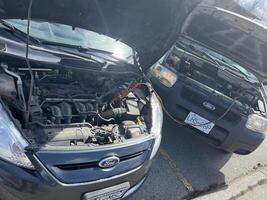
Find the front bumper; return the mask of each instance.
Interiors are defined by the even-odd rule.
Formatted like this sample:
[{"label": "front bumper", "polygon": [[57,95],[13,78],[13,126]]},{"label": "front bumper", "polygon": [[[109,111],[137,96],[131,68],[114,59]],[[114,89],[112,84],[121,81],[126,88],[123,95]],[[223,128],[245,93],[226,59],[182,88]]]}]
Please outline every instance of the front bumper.
[{"label": "front bumper", "polygon": [[3,200],[56,200],[60,199],[69,200],[80,200],[84,193],[90,192],[109,187],[120,184],[125,182],[129,182],[131,187],[125,194],[123,197],[124,198],[128,197],[139,189],[143,183],[151,165],[151,161],[147,160],[143,165],[135,169],[128,172],[104,179],[94,181],[90,182],[70,184],[66,184],[62,183],[55,178],[45,167],[39,168],[35,171],[26,170],[0,160],[0,199]]},{"label": "front bumper", "polygon": [[[212,101],[216,103],[221,97],[211,92],[202,90],[195,84],[189,80],[178,80],[173,87],[169,88],[163,85],[157,78],[151,77],[151,80],[155,89],[162,98],[165,107],[170,114],[177,119],[183,122],[187,116],[191,111],[211,121],[215,120],[217,116],[212,115],[212,111],[209,111],[202,106],[203,100],[204,99],[209,102]],[[228,115],[229,119],[222,119],[216,122],[215,126],[209,134],[202,133],[202,132],[190,126],[186,126],[197,134],[203,137],[209,143],[217,147],[226,151],[244,155],[252,152],[261,144],[265,137],[265,135],[263,134],[251,131],[245,128],[245,125],[247,121],[247,117],[241,116],[241,114],[237,114],[237,116],[229,116]],[[184,91],[189,92],[191,89],[195,91],[191,95],[192,101],[185,98],[183,94]],[[201,96],[201,98],[197,99]]]}]

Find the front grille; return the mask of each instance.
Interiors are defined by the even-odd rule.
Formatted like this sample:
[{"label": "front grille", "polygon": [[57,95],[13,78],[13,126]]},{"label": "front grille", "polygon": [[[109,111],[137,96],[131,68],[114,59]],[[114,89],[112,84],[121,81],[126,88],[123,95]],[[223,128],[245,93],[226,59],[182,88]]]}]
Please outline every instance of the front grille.
[{"label": "front grille", "polygon": [[[60,165],[56,165],[57,168],[64,170],[75,170],[91,168],[96,168],[100,167],[98,165],[99,161],[97,161],[95,162],[80,163],[70,164]],[[143,151],[141,152],[140,152],[133,154],[120,157],[118,158],[120,158],[120,162],[126,161],[134,158],[140,156],[146,152]]]},{"label": "front grille", "polygon": [[[92,149],[84,150],[59,151],[57,150],[41,150],[35,153],[40,160],[55,177],[60,181],[64,183],[77,183],[88,182],[103,179],[125,173],[141,166],[145,163],[148,158],[152,144],[153,144],[153,139],[147,140],[137,143],[114,146],[113,147],[93,150]],[[101,159],[114,155],[120,158],[120,162],[116,165],[116,167],[109,170],[104,170],[97,165]]]},{"label": "front grille", "polygon": [[[223,104],[220,104],[211,98],[212,93],[209,96],[192,89],[192,88],[187,87],[183,87],[181,94],[181,97],[186,100],[197,106],[206,110],[203,105],[203,102],[207,102],[206,101],[214,105],[217,108],[214,110],[209,110],[210,114],[211,114],[215,117],[219,117],[223,115],[228,108],[230,106],[231,102],[219,102]],[[241,119],[240,115],[232,111],[229,111],[224,118],[227,121],[235,123]]]}]

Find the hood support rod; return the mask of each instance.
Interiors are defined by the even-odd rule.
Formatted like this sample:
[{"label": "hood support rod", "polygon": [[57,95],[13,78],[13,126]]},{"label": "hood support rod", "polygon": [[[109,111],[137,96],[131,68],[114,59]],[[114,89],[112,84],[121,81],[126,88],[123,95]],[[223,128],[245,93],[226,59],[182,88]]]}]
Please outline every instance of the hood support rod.
[{"label": "hood support rod", "polygon": [[34,82],[34,77],[29,58],[29,51],[30,33],[30,28],[31,16],[33,0],[30,0],[28,9],[27,18],[28,23],[27,24],[27,35],[26,50],[26,54],[25,58],[26,60],[27,66],[29,70],[31,80],[30,81],[29,95],[28,98],[27,107],[25,115],[25,122],[27,123],[29,122],[31,107],[31,102],[33,90]]}]

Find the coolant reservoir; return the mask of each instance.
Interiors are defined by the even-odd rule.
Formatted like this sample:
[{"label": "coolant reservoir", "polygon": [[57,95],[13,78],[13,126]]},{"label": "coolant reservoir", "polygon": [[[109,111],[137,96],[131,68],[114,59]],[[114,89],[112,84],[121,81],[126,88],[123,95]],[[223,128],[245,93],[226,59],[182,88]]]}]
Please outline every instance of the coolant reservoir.
[{"label": "coolant reservoir", "polygon": [[8,100],[10,100],[16,98],[17,93],[14,78],[6,74],[0,74],[0,94],[1,98]]}]

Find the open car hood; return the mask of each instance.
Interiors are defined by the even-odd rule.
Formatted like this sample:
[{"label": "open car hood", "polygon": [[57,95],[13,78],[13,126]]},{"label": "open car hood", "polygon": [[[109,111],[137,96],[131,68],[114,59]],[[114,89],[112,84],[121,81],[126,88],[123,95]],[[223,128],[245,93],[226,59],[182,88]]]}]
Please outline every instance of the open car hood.
[{"label": "open car hood", "polygon": [[[188,0],[111,0],[33,0],[32,13],[32,20],[40,20],[69,25],[90,30],[102,34],[106,35],[119,40],[125,43],[134,49],[138,54],[142,67],[147,68],[156,62],[171,46],[177,39],[181,29],[182,24],[188,14],[195,3]],[[0,0],[0,17],[3,19],[27,19],[27,11],[29,4],[29,0]]]},{"label": "open car hood", "polygon": [[267,78],[267,27],[250,19],[232,12],[216,7],[199,6],[199,4],[190,14],[186,20],[182,29],[182,35],[188,36],[225,56],[230,58],[255,72],[262,77]]}]

